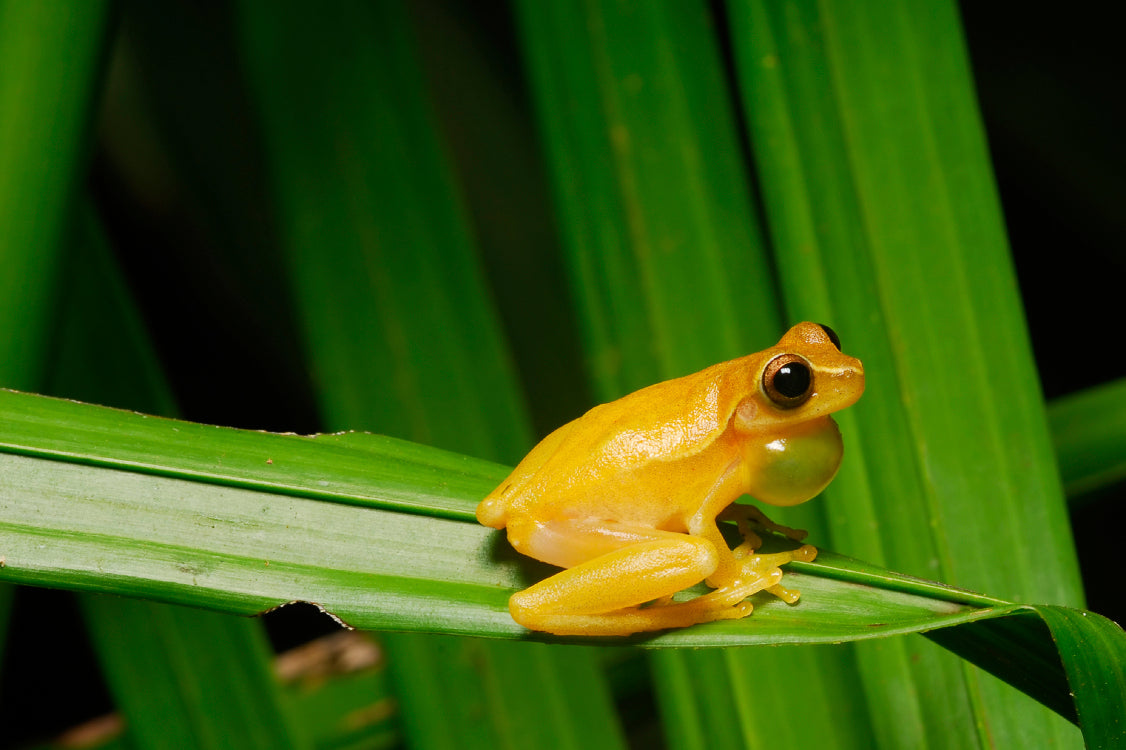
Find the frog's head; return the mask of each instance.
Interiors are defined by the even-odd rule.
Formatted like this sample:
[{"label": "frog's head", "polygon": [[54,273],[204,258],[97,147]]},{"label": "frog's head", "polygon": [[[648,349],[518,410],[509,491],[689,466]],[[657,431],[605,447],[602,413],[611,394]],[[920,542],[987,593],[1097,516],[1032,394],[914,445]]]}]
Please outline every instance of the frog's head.
[{"label": "frog's head", "polygon": [[829,415],[856,402],[864,391],[864,371],[860,360],[843,354],[838,336],[827,326],[805,322],[792,327],[775,346],[762,352],[752,360],[753,386],[739,404],[733,417],[733,427],[742,437],[749,492],[754,498],[776,505],[791,505],[803,502],[817,495],[835,476],[843,451],[839,430]]}]

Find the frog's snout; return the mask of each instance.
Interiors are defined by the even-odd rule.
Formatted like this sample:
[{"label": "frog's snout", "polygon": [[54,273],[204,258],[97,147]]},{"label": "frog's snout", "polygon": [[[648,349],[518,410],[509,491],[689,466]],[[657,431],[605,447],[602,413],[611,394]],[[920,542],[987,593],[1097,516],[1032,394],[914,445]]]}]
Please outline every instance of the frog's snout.
[{"label": "frog's snout", "polygon": [[855,403],[863,393],[865,388],[865,374],[863,365],[860,360],[850,357],[843,357],[846,361],[843,365],[830,371],[828,387],[824,389],[832,401],[832,411],[843,409]]},{"label": "frog's snout", "polygon": [[853,359],[854,367],[852,378],[853,383],[852,387],[856,390],[857,399],[863,393],[865,386],[865,374],[863,365],[861,361],[857,359]]}]

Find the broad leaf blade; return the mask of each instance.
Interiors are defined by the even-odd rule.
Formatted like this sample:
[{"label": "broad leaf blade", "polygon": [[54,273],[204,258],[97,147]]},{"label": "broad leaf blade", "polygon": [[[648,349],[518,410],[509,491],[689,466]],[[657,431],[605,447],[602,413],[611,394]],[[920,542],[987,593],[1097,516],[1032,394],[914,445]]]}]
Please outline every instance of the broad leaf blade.
[{"label": "broad leaf blade", "polygon": [[[483,283],[451,174],[433,125],[403,3],[340,2],[331,13],[308,15],[305,4],[242,0],[237,6],[249,84],[259,109],[284,255],[287,260],[303,339],[316,380],[333,386],[321,388],[322,409],[331,424],[353,424],[339,416],[366,410],[384,433],[451,449],[472,438],[484,454],[514,461],[529,435],[508,355],[498,334],[494,310],[477,297]],[[449,407],[445,420],[429,420],[427,411],[442,405]],[[510,426],[504,441],[488,425],[497,422]]]},{"label": "broad leaf blade", "polygon": [[1049,404],[1048,414],[1057,456],[1066,492],[1070,498],[1078,498],[1126,480],[1126,459],[1121,448],[1126,442],[1126,378],[1058,399]]},{"label": "broad leaf blade", "polygon": [[1067,718],[1078,723],[1088,748],[1117,748],[1126,742],[1126,721],[1121,710],[1126,703],[1126,635],[1120,626],[1098,614],[1057,606],[1033,605],[1014,610],[1012,617],[983,620],[959,627],[928,632],[929,637],[1024,691]]},{"label": "broad leaf blade", "polygon": [[[107,684],[126,723],[126,735],[145,748],[298,747],[291,723],[284,714],[262,623],[195,609],[87,593],[78,599]],[[96,219],[84,212],[76,242],[68,252],[60,330],[49,386],[53,393],[97,398],[99,402],[172,411],[172,399],[132,300],[115,265]]]},{"label": "broad leaf blade", "polygon": [[[306,498],[299,488],[286,494],[200,481],[189,472],[181,479],[80,462],[1,453],[0,462],[0,549],[5,550],[0,580],[130,595],[247,614],[294,599],[313,601],[358,627],[449,632],[521,639],[528,635],[507,616],[507,595],[543,572],[498,545],[494,534],[474,523]],[[1029,608],[885,570],[824,551],[816,562],[790,565],[789,581],[804,591],[796,607],[759,594],[754,617],[622,640],[653,648],[841,642],[973,623],[1018,614]],[[1080,629],[1060,651],[1074,691],[1089,704],[1078,713],[1092,736],[1115,736],[1100,711],[1122,699],[1123,667],[1116,655],[1126,649],[1126,637],[1118,627],[1092,614],[1062,615],[1064,626],[1048,620],[1053,631],[1096,623],[1088,634]],[[1038,653],[1037,662],[1051,665],[1050,646],[1035,630],[1009,628],[1007,649],[976,648],[975,660],[1019,686],[1028,679],[1009,671],[1028,667],[1012,653]],[[283,466],[307,464],[302,455],[316,439],[245,432],[244,439],[270,441]],[[384,452],[385,440],[351,440],[348,459],[373,467],[400,462],[396,454]],[[133,417],[115,410],[5,392],[0,400],[0,417],[13,400],[51,402],[61,414],[97,411]],[[1063,695],[1057,671],[1035,674],[1040,698]],[[132,422],[125,418],[121,432],[103,432],[104,445],[130,441]],[[429,471],[420,471],[416,496],[423,499],[434,493]],[[410,478],[414,469],[409,465],[374,473]],[[419,449],[414,461],[429,451],[440,465],[450,455],[433,449]],[[470,508],[478,494],[466,488],[461,500]],[[474,480],[489,487],[496,478],[480,473]],[[1094,671],[1089,660],[1114,657]],[[367,492],[376,497],[381,491],[377,480]],[[435,550],[437,537],[447,544]]]},{"label": "broad leaf blade", "polygon": [[0,321],[20,321],[0,336],[0,387],[34,388],[45,369],[52,294],[59,254],[69,222],[75,188],[85,170],[89,127],[102,74],[110,25],[110,3],[100,0],[75,5],[29,3],[5,0],[0,5],[0,149]]},{"label": "broad leaf blade", "polygon": [[[698,4],[544,3],[517,3],[522,39],[549,159],[573,292],[583,329],[593,391],[604,401],[668,377],[681,375],[768,345],[780,324],[771,270],[753,210],[754,202],[726,84],[719,40],[706,7]],[[810,720],[790,725],[792,744],[866,748],[872,739],[863,722],[833,722],[836,710],[860,715],[849,653],[827,650],[800,654],[736,652],[721,659],[677,652],[656,655],[657,692],[671,743],[695,744],[706,736],[709,747],[744,747],[752,727],[769,725],[774,716],[794,711],[798,695]],[[701,693],[675,682],[684,673],[711,691],[746,697],[747,674],[773,688],[737,703],[732,730],[718,734],[711,719],[716,709]]]},{"label": "broad leaf blade", "polygon": [[[299,489],[287,494],[201,482],[190,476],[160,476],[78,463],[2,453],[0,524],[6,561],[0,577],[23,582],[132,595],[250,615],[294,599],[314,602],[356,627],[465,633],[510,638],[527,636],[507,615],[506,597],[543,569],[506,549],[492,531],[478,524],[307,498]],[[753,621],[720,623],[636,640],[658,645],[705,645],[834,641],[909,631],[977,616],[978,608],[964,602],[967,595],[831,557],[793,571],[794,584],[806,590],[805,604],[794,608],[764,597]],[[336,460],[372,467],[374,477],[387,473],[420,480],[416,496],[424,502],[434,488],[427,487],[433,466],[420,470],[383,451],[384,441],[354,441]],[[318,439],[245,432],[246,440],[278,438],[272,450],[276,466],[307,466]],[[496,475],[464,473],[460,483],[491,487]],[[129,430],[101,434],[104,445],[132,439]],[[55,402],[70,411],[111,410],[66,402]],[[464,489],[461,501],[470,509],[480,493]],[[313,485],[322,482],[320,473],[298,478]],[[375,478],[367,493],[378,496],[382,491]],[[399,465],[391,472],[379,471],[380,465]],[[432,451],[439,465],[448,454]]]},{"label": "broad leaf blade", "polygon": [[[69,220],[73,195],[84,169],[88,133],[109,32],[109,2],[95,0],[75,6],[0,0],[0,133],[0,324],[5,329],[0,339],[0,387],[37,388],[45,371],[48,331],[52,313],[57,259]],[[13,592],[0,585],[0,660]]]},{"label": "broad leaf blade", "polygon": [[[827,317],[866,366],[869,387],[863,400],[840,419],[846,434],[855,434],[840,475],[827,494],[835,547],[885,565],[1026,601],[1081,602],[1077,571],[1044,427],[1043,413],[954,6],[950,3],[861,3],[833,8],[813,3],[732,2],[731,17],[745,19],[734,40],[755,152],[787,303],[795,318]],[[1021,745],[1031,736],[1054,736],[1062,743],[1079,738],[1021,698],[919,644],[882,644],[861,649],[861,664],[882,743],[960,747],[996,743]]]},{"label": "broad leaf blade", "polygon": [[[529,424],[503,336],[478,267],[468,223],[432,115],[403,2],[341,3],[310,18],[303,2],[242,2],[244,38],[251,53],[251,81],[260,104],[282,224],[280,230],[324,423],[333,428],[366,428],[497,459],[515,460],[530,443]],[[540,645],[386,634],[391,674],[402,699],[404,727],[413,745],[454,748],[528,744],[540,747],[620,747],[622,740],[593,651],[566,652]],[[421,556],[442,559],[443,554],[419,549]],[[442,535],[429,538],[432,545],[443,546]],[[536,673],[530,681],[521,666]]]},{"label": "broad leaf blade", "polygon": [[86,594],[81,600],[83,614],[102,661],[108,683],[127,722],[127,733],[138,746],[149,748],[274,748],[303,747],[294,739],[273,671],[269,646],[261,623],[237,619],[228,615],[132,599]]},{"label": "broad leaf blade", "polygon": [[1097,614],[1067,608],[1037,606],[1033,607],[1050,628],[1057,647],[1062,655],[1071,695],[1074,699],[1080,725],[1088,748],[1116,748],[1126,745],[1126,718],[1122,710],[1126,703],[1126,639],[1120,626]]},{"label": "broad leaf blade", "polygon": [[[468,519],[476,500],[503,476],[503,467],[467,460],[453,475],[448,453],[363,434],[305,437],[211,428],[212,448],[219,462],[235,451],[269,457],[282,480],[275,487],[254,489],[213,478],[201,479],[193,458],[179,474],[170,455],[161,474],[104,466],[94,454],[145,440],[154,422],[169,431],[189,431],[190,423],[152,418],[141,420],[133,413],[11,392],[0,392],[0,415],[31,410],[33,403],[54,414],[58,423],[99,421],[99,445],[80,457],[46,458],[0,452],[3,543],[7,556],[2,578],[147,597],[247,614],[297,599],[316,602],[356,627],[458,632],[505,637],[526,636],[507,614],[506,597],[544,569],[508,549],[494,532]],[[638,639],[654,645],[706,645],[830,641],[921,629],[929,623],[961,621],[998,601],[899,575],[825,553],[818,562],[791,566],[794,580],[808,595],[795,608],[764,596],[756,617]],[[345,475],[363,466],[369,469],[364,497],[330,502],[308,496],[340,470]],[[383,495],[402,493],[412,486],[413,513],[378,509]],[[418,514],[430,503],[438,512],[457,502],[465,509],[464,521]],[[27,447],[36,436],[9,434],[6,439]],[[442,484],[433,480],[445,472],[452,481]],[[330,455],[321,450],[325,440],[334,444]]]},{"label": "broad leaf blade", "polygon": [[[383,507],[408,512],[419,512],[463,519],[473,519],[473,507],[463,499],[475,491],[483,495],[504,477],[504,469],[495,464],[378,435],[350,433],[304,437],[232,429],[168,419],[112,409],[83,408],[64,401],[0,390],[0,407],[8,415],[0,428],[0,446],[8,452],[166,476],[189,477],[203,482]],[[368,467],[356,456],[381,455],[387,459]],[[296,439],[302,447],[296,455],[289,452]],[[124,439],[106,439],[113,434],[128,436]],[[297,463],[284,459],[286,455],[297,456]],[[419,487],[429,487],[428,493],[418,494]],[[378,494],[370,493],[374,485],[380,486]]]}]

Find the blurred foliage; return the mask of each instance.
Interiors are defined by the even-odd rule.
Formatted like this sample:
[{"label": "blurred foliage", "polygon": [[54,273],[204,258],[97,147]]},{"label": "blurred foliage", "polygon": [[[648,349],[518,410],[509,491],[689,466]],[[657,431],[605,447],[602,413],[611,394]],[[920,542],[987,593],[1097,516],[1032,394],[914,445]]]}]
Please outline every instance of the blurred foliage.
[{"label": "blurred foliage", "polygon": [[[116,13],[96,2],[34,4],[0,0],[0,312],[7,327],[0,358],[1,385],[37,389],[45,372],[81,371],[83,357],[124,361],[116,340],[92,347],[66,307],[92,305],[55,266],[82,237],[76,194],[92,200],[144,321],[126,335],[150,336],[159,360],[133,366],[164,371],[185,417],[199,422],[298,432],[346,426],[366,407],[366,428],[455,448],[474,438],[481,454],[514,461],[534,433],[542,435],[599,399],[706,362],[708,348],[767,346],[765,334],[695,325],[698,315],[722,315],[751,295],[760,332],[778,327],[783,307],[755,279],[765,273],[812,283],[784,261],[769,259],[754,271],[721,263],[732,242],[785,245],[781,208],[751,191],[770,163],[760,152],[764,124],[739,103],[741,41],[765,39],[744,26],[753,3],[706,3],[658,29],[629,2],[485,5],[459,0],[343,4],[350,34],[298,4],[273,18],[263,3],[121,2]],[[1126,190],[1116,30],[1084,13],[1048,17],[968,4],[961,10],[1039,375],[1048,396],[1060,396],[1126,376],[1106,345],[1117,340]],[[18,746],[111,708],[69,599],[39,590],[20,589],[7,624],[9,588],[0,586],[0,638],[9,629],[0,665],[0,747]],[[637,746],[707,746],[701,727],[719,726],[769,678],[747,687],[738,653],[717,651],[695,663],[658,660],[652,670],[634,655],[610,653],[608,669],[622,725]],[[648,61],[665,66],[699,38],[712,46],[690,50],[683,91],[650,92],[624,76],[626,98],[653,108],[685,95],[679,118],[650,122],[608,97],[596,104],[620,119],[622,130],[581,130],[592,105],[544,87],[556,59],[566,84]],[[1109,528],[1120,528],[1123,485],[1108,481],[1070,519],[1090,607],[1115,619],[1126,617]],[[697,220],[723,205],[747,205],[746,215],[711,220],[725,232],[707,261],[714,287],[681,289],[647,265],[683,237],[642,234],[673,222],[686,204]],[[562,150],[583,142],[622,147],[621,134],[649,125],[667,140],[636,141],[628,173],[644,175],[633,187],[653,203],[624,204],[627,232],[609,216],[622,163],[590,159],[560,180]],[[992,382],[989,357],[955,352],[919,368],[941,380],[968,367],[979,374],[976,392],[951,396],[950,411],[977,410],[978,399],[1006,392],[1007,382]],[[331,257],[352,240],[389,248],[374,262],[335,269],[371,293],[353,298],[293,261]],[[1082,446],[1124,401],[1112,395],[1107,402],[1069,401],[1054,413],[1063,446]],[[334,624],[283,610],[266,619],[276,642],[290,644],[331,629]],[[895,682],[887,689],[916,691],[975,737],[974,706],[947,706],[926,683]],[[699,193],[695,157],[718,146],[727,190]],[[380,713],[378,737],[337,732],[334,747],[401,742]],[[877,732],[881,747],[910,746],[912,717],[891,712],[891,734]],[[617,38],[614,58],[587,53],[563,32]],[[904,2],[886,17],[890,28],[914,11],[954,16],[949,3]],[[247,31],[268,21],[278,25],[266,68]],[[341,704],[311,698],[294,711],[310,727]],[[469,276],[485,301],[483,311],[442,289]],[[417,71],[382,67],[386,48],[415,50]],[[813,5],[782,2],[776,29],[803,16]],[[532,17],[540,10],[586,14],[586,25]],[[93,398],[89,384],[54,382],[59,395]],[[778,658],[777,675],[800,672],[805,654]],[[828,199],[812,203],[812,226],[831,224]],[[1106,470],[1074,459],[1061,467],[1064,477]],[[450,359],[435,358],[431,338],[465,348]],[[825,42],[813,32],[777,40],[800,48]],[[451,259],[425,262],[415,250],[423,240]],[[731,743],[755,742],[754,726],[740,723]],[[680,148],[689,167],[671,172],[664,157]],[[392,101],[405,94],[423,102],[407,116]],[[368,683],[373,703],[387,709],[386,685]],[[352,130],[338,113],[353,105],[364,130]],[[334,133],[326,140],[302,139],[302,124]],[[916,185],[888,183],[883,188],[906,200]],[[588,690],[575,676],[552,684],[564,691]],[[855,686],[851,655],[833,662]],[[553,96],[560,111],[552,125],[541,102]],[[491,419],[511,433],[490,446]],[[369,87],[369,76],[392,87],[386,100]],[[330,388],[332,370],[361,376]],[[563,124],[575,126],[580,141],[560,141]],[[865,446],[869,466],[879,466],[879,444]],[[575,245],[623,250],[566,254]],[[830,292],[839,275],[825,279],[811,297]],[[849,720],[867,737],[868,715]],[[659,700],[669,730],[652,718]],[[963,271],[972,279],[987,271],[969,263]],[[841,331],[849,348],[864,336]]]}]

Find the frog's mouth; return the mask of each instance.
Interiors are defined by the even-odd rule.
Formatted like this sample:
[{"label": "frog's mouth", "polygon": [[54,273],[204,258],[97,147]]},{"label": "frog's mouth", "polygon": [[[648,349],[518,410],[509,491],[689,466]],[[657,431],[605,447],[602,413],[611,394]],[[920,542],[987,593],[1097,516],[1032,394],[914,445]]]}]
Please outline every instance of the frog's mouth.
[{"label": "frog's mouth", "polygon": [[794,429],[759,439],[747,439],[744,460],[748,476],[748,493],[757,500],[778,506],[788,506],[802,503],[816,496],[832,481],[840,465],[843,452],[843,444],[839,430],[834,420],[827,416],[798,424]]}]

